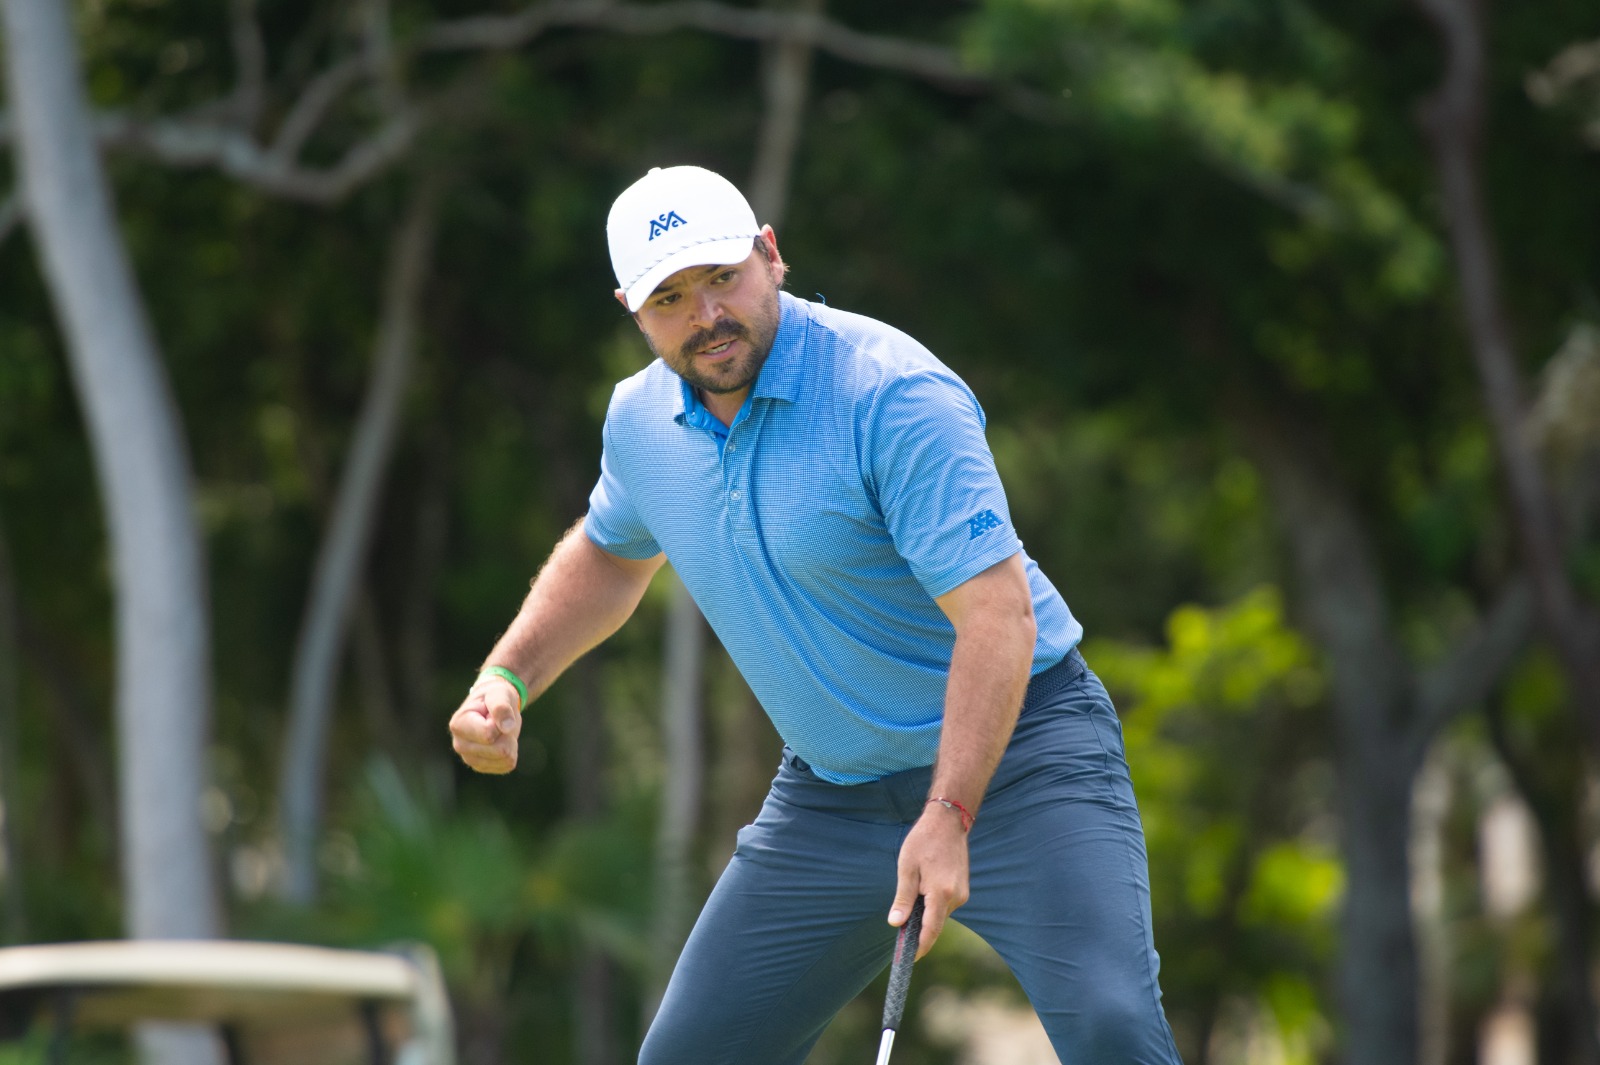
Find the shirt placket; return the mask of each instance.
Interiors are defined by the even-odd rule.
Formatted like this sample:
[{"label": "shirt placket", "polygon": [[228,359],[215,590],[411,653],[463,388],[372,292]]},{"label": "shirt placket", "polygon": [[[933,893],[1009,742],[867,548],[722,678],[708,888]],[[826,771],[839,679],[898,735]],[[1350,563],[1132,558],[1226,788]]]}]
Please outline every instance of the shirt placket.
[{"label": "shirt placket", "polygon": [[753,406],[743,418],[736,419],[722,450],[722,467],[724,499],[731,525],[738,540],[744,542],[754,536],[755,526],[750,478],[752,448],[748,445],[754,438],[753,428],[757,411]]}]

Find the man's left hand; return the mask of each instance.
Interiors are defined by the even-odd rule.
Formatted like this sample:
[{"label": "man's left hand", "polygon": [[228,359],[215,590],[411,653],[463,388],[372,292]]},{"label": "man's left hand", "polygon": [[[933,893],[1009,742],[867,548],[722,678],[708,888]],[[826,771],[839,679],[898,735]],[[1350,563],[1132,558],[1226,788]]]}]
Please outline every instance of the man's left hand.
[{"label": "man's left hand", "polygon": [[908,834],[899,854],[897,892],[888,917],[889,924],[897,927],[904,924],[919,893],[926,900],[917,958],[921,959],[939,937],[947,917],[969,899],[967,834],[959,817],[943,807],[929,806]]}]

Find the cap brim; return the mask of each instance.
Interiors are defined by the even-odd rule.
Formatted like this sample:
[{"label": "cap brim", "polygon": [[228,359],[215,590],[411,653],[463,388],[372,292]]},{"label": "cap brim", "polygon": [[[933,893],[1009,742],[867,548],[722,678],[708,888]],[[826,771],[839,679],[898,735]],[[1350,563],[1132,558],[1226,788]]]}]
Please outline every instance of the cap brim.
[{"label": "cap brim", "polygon": [[638,311],[645,301],[666,278],[681,270],[697,266],[730,265],[742,262],[753,253],[755,239],[759,234],[753,233],[696,244],[682,249],[653,266],[625,291],[624,296],[630,313]]}]

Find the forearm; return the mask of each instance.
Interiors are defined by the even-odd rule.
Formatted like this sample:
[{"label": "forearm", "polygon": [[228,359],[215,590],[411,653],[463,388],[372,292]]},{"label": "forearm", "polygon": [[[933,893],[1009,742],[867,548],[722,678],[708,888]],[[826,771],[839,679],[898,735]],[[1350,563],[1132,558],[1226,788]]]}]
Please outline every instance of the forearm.
[{"label": "forearm", "polygon": [[581,520],[566,532],[536,577],[517,615],[483,663],[509,668],[526,682],[530,701],[546,690],[569,665],[618,629],[635,610],[662,558],[640,561],[619,559],[595,546],[584,533]]},{"label": "forearm", "polygon": [[[979,574],[936,600],[954,626],[956,636],[946,694],[944,719],[929,798],[942,797],[975,816],[1013,732],[1029,677],[1037,632],[1026,571],[1020,553]],[[969,892],[966,830],[971,824],[959,809],[943,810],[930,802],[907,836],[899,852],[897,892],[888,919],[893,926],[903,923],[919,893],[926,901],[921,955],[937,940],[947,915],[966,902]]]},{"label": "forearm", "polygon": [[1010,739],[1028,683],[1037,632],[1024,557],[1019,553],[987,569],[937,600],[957,632],[946,693],[944,720],[930,794],[958,802],[974,816]]},{"label": "forearm", "polygon": [[1009,743],[1028,683],[1037,629],[1030,608],[990,611],[958,629],[947,686],[944,721],[930,795],[944,797],[960,803],[975,816],[988,785]]}]

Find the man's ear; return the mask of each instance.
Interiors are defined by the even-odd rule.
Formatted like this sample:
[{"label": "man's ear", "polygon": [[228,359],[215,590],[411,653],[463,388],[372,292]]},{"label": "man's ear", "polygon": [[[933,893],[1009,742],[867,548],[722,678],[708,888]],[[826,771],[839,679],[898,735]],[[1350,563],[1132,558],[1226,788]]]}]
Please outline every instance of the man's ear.
[{"label": "man's ear", "polygon": [[781,284],[786,268],[778,249],[775,232],[769,223],[763,226],[758,237],[770,268],[776,268],[779,274],[778,280]]},{"label": "man's ear", "polygon": [[637,313],[629,310],[625,295],[621,289],[615,289],[614,296],[627,312],[639,329],[643,332],[643,327],[639,320]]}]

